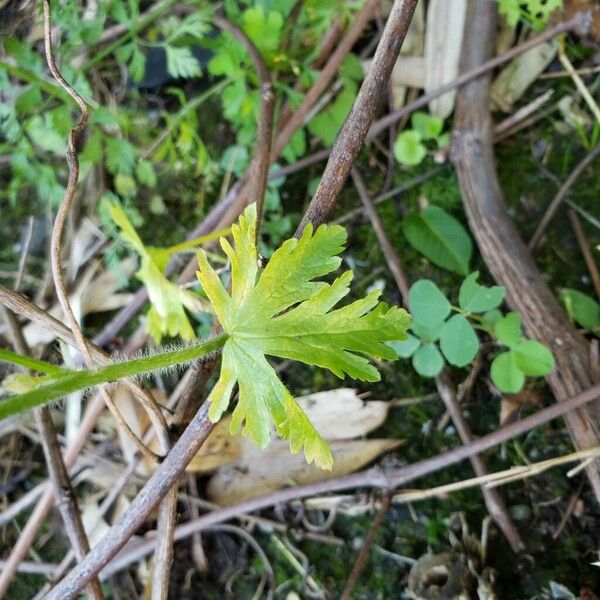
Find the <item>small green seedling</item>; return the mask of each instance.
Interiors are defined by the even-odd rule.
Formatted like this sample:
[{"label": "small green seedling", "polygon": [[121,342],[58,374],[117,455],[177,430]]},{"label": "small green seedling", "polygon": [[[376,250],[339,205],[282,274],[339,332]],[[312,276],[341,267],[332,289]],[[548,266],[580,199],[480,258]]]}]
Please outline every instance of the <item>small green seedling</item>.
[{"label": "small green seedling", "polygon": [[500,286],[485,287],[477,283],[478,271],[465,278],[459,290],[459,306],[453,306],[435,283],[429,280],[420,280],[410,288],[408,302],[412,317],[408,340],[392,343],[399,356],[412,359],[413,368],[423,377],[436,377],[447,363],[457,367],[465,367],[473,361],[480,349],[478,330],[487,334],[507,349],[496,356],[491,363],[491,379],[499,390],[506,393],[517,393],[523,388],[526,376],[544,376],[554,368],[554,359],[549,349],[539,342],[526,339],[522,333],[520,316],[512,311],[504,316],[498,308],[505,296],[505,288]]},{"label": "small green seedling", "polygon": [[404,131],[399,134],[394,145],[394,154],[399,163],[406,166],[415,166],[421,163],[428,153],[428,146],[427,142],[435,142],[437,149],[442,148],[448,145],[449,141],[449,133],[442,133],[444,123],[442,118],[430,115],[424,112],[417,111],[411,116],[411,122],[412,128]]},{"label": "small green seedling", "polygon": [[565,288],[561,292],[560,296],[567,312],[572,320],[583,328],[594,331],[597,335],[600,334],[600,304],[590,297],[574,289]]},{"label": "small green seedling", "polygon": [[546,26],[552,12],[563,7],[563,0],[499,0],[499,12],[505,16],[509,25],[514,27],[521,19],[529,23],[536,30],[541,30]]}]

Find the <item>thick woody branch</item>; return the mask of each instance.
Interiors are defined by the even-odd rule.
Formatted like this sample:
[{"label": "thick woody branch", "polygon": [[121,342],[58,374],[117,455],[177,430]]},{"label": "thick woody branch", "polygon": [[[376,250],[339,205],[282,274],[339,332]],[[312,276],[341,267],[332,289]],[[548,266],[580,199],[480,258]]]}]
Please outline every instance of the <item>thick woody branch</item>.
[{"label": "thick woody branch", "polygon": [[[483,76],[464,86],[458,93],[452,151],[452,155],[457,171],[465,208],[471,229],[488,268],[498,283],[506,287],[508,304],[521,314],[525,328],[530,336],[552,349],[557,366],[547,378],[558,403],[590,387],[594,384],[589,345],[571,323],[546,284],[507,212],[497,176],[493,152],[493,128],[489,110],[489,76]],[[472,70],[485,63],[492,52],[496,21],[497,3],[490,0],[471,0],[465,35],[465,46],[463,50],[463,69]],[[567,423],[576,445],[580,450],[600,446],[600,403],[596,402],[567,415]],[[600,467],[596,461],[587,468],[587,473],[597,498],[600,502]]]}]

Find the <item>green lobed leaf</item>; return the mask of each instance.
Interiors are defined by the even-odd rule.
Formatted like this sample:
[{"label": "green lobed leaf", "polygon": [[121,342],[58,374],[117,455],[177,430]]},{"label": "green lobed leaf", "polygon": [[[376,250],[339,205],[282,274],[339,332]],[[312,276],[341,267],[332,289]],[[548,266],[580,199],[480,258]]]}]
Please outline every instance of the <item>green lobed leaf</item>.
[{"label": "green lobed leaf", "polygon": [[534,340],[529,340],[523,339],[512,347],[515,363],[520,370],[526,375],[533,376],[544,376],[551,372],[554,367],[554,358],[551,351],[544,345]]},{"label": "green lobed leaf", "polygon": [[440,338],[440,347],[445,357],[450,364],[459,367],[463,367],[470,363],[475,357],[479,349],[479,340],[473,328],[467,319],[462,315],[453,315],[444,325],[441,331]]},{"label": "green lobed leaf", "polygon": [[517,344],[522,337],[521,318],[519,314],[515,312],[510,312],[502,318],[497,321],[494,326],[494,332],[498,340],[499,341],[510,348]]},{"label": "green lobed leaf", "polygon": [[330,284],[314,280],[337,270],[341,261],[338,255],[344,247],[347,235],[343,227],[322,225],[315,232],[309,224],[299,239],[288,239],[274,252],[266,267],[260,271],[255,241],[256,209],[254,204],[248,207],[232,230],[234,247],[224,238],[221,244],[231,263],[231,294],[227,291],[202,250],[198,254],[198,278],[229,338],[225,345],[219,379],[209,396],[211,420],[217,421],[229,405],[234,384],[239,385],[239,401],[232,414],[231,433],[240,430],[261,448],[270,443],[270,421],[274,421],[279,435],[289,440],[291,451],[297,451],[303,446],[307,460],[314,460],[322,469],[331,467],[331,455],[325,443],[293,400],[266,359],[266,355],[292,359],[329,369],[340,378],[347,375],[360,380],[377,381],[380,373],[368,360],[374,358],[395,359],[397,353],[385,342],[405,339],[410,317],[405,311],[378,303],[378,290],[342,308],[333,309],[349,292],[352,272],[345,272]]},{"label": "green lobed leaf", "polygon": [[167,71],[173,78],[191,78],[200,76],[202,71],[199,62],[193,55],[189,47],[184,47],[174,46],[166,44],[164,47],[165,48],[167,63]]},{"label": "green lobed leaf", "polygon": [[415,323],[433,329],[446,319],[451,310],[451,306],[447,298],[434,282],[427,280],[419,280],[412,285],[409,291],[408,300],[409,309]]},{"label": "green lobed leaf", "polygon": [[509,25],[515,27],[521,17],[531,23],[535,30],[542,30],[547,24],[552,12],[563,7],[563,0],[499,0],[499,12],[505,16]]},{"label": "green lobed leaf", "polygon": [[516,364],[514,352],[507,351],[500,354],[492,361],[491,368],[491,377],[494,384],[501,392],[514,394],[519,392],[523,387],[525,380],[525,375]]},{"label": "green lobed leaf", "polygon": [[436,346],[432,343],[426,343],[419,347],[412,357],[412,363],[416,372],[423,376],[432,378],[438,375],[444,367],[444,359]]},{"label": "green lobed leaf", "polygon": [[459,305],[463,310],[475,313],[479,313],[488,311],[500,305],[504,298],[506,290],[503,286],[495,286],[489,287],[483,286],[477,283],[479,272],[475,271],[466,277],[461,285],[459,293]]},{"label": "green lobed leaf", "polygon": [[400,133],[397,138],[394,145],[394,155],[400,164],[408,166],[415,166],[421,163],[427,154],[427,150],[421,141],[421,136],[418,131],[408,130]]},{"label": "green lobed leaf", "polygon": [[471,239],[462,225],[455,219],[439,207],[431,205],[419,213],[414,213],[407,216],[402,223],[402,229],[409,242],[420,252],[433,263],[441,267],[465,276],[469,273],[469,265],[473,248]]},{"label": "green lobed leaf", "polygon": [[272,10],[266,13],[262,6],[255,6],[245,10],[242,15],[242,27],[244,31],[248,36],[257,46],[261,51],[273,51],[277,49],[281,38],[284,22],[283,15],[279,12]]},{"label": "green lobed leaf", "polygon": [[136,148],[128,141],[122,138],[108,137],[106,140],[106,164],[109,171],[114,174],[132,175],[135,166],[136,154]]},{"label": "green lobed leaf", "polygon": [[574,289],[566,288],[561,291],[560,296],[563,303],[571,319],[581,326],[587,329],[592,329],[600,327],[600,304],[590,297]]}]

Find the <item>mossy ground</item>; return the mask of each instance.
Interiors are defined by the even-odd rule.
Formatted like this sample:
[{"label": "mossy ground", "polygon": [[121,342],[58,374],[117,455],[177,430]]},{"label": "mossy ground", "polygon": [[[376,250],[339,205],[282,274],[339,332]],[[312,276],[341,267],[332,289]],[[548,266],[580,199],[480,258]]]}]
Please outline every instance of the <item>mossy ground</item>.
[{"label": "mossy ground", "polygon": [[[542,589],[553,579],[577,593],[583,583],[600,588],[600,569],[591,565],[600,549],[599,511],[586,487],[582,493],[583,512],[571,516],[557,541],[551,537],[564,515],[571,497],[579,491],[582,475],[568,480],[563,466],[526,481],[506,485],[500,490],[527,544],[527,556],[515,557],[496,528],[491,528],[487,563],[499,572],[498,594],[505,599],[541,598]],[[486,512],[479,488],[454,493],[445,498],[392,507],[376,538],[375,545],[353,595],[364,600],[402,598],[409,565],[377,549],[415,559],[428,550],[438,552],[448,549],[448,521],[451,514],[462,510],[473,533],[478,534]],[[524,239],[529,239],[545,207],[556,192],[556,185],[540,171],[539,163],[532,158],[532,148],[541,142],[553,145],[544,167],[563,180],[585,153],[580,139],[557,135],[550,118],[534,129],[497,145],[496,152],[498,170],[507,205]],[[188,545],[178,545],[172,583],[174,598],[222,598],[226,581],[232,577],[233,598],[251,598],[264,572],[262,564],[245,544],[230,534],[211,534],[204,537],[212,569],[208,579],[195,572]],[[461,278],[434,267],[409,245],[401,230],[402,216],[418,208],[420,198],[441,206],[465,223],[457,180],[449,166],[424,184],[380,205],[377,210],[411,280],[430,278],[455,299]],[[438,433],[435,426],[444,412],[441,401],[433,399],[409,407],[392,409],[385,424],[373,436],[403,439],[406,443],[386,459],[395,465],[416,462],[459,444],[453,428]],[[307,540],[293,542],[307,558],[310,574],[334,599],[340,595],[355,560],[358,542],[366,536],[374,515],[368,513],[358,517],[337,516],[332,532],[346,543],[339,547]],[[551,288],[572,287],[591,294],[589,279],[573,234],[565,225],[564,208],[550,226],[536,260]],[[350,222],[347,261],[355,270],[354,292],[358,295],[377,280],[384,282],[383,298],[396,304],[400,299],[370,224],[363,217]],[[485,455],[490,470],[501,470],[528,460],[537,461],[573,450],[563,423],[556,421]],[[187,199],[182,204],[167,202],[169,219],[146,214],[142,235],[156,245],[179,242],[187,224],[205,211],[183,180],[178,182]],[[420,397],[435,390],[433,383],[416,375],[408,360],[382,366],[382,382],[368,387],[374,398]],[[475,387],[465,406],[474,433],[483,435],[498,427],[499,403],[483,381]],[[295,367],[285,373],[286,382],[297,395],[347,385],[368,389],[349,381],[342,382],[326,371]],[[302,578],[276,548],[269,534],[258,532],[256,538],[271,559],[277,584],[287,591],[302,589]],[[588,170],[572,189],[571,200],[597,217],[597,200],[600,195],[600,181]],[[415,482],[414,487],[425,488],[472,477],[471,466],[466,462]],[[19,576],[11,589],[12,598],[25,598],[44,581],[40,576]],[[21,206],[3,213],[2,227],[14,230],[22,224],[27,211]],[[349,186],[342,196],[336,217],[359,205],[357,195]],[[395,186],[434,166],[430,162],[409,171],[398,169]],[[305,195],[284,194],[285,207],[299,215]],[[37,549],[46,561],[58,560],[65,549],[45,545]],[[1,546],[9,549],[17,535],[16,527],[6,528]],[[365,171],[371,192],[376,193],[382,176]],[[583,222],[591,244],[600,244],[600,232]],[[491,282],[476,251],[472,268],[481,270],[483,281]],[[128,589],[131,583],[121,578],[112,582],[114,591]],[[13,269],[11,251],[0,259]],[[542,383],[540,389],[547,403],[552,399]],[[459,382],[468,372],[456,371],[455,378]],[[167,190],[171,180],[166,176],[162,182]],[[305,185],[306,174],[296,176]],[[43,477],[41,470],[31,483]],[[173,240],[173,230],[182,233]]]}]

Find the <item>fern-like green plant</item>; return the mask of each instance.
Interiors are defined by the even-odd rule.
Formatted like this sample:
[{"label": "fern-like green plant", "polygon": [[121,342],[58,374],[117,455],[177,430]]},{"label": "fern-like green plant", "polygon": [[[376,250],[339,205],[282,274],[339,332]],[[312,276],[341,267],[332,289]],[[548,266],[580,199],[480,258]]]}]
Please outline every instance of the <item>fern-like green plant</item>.
[{"label": "fern-like green plant", "polygon": [[[316,280],[337,270],[341,263],[340,254],[346,242],[346,232],[342,227],[322,225],[315,232],[309,224],[300,239],[289,239],[277,249],[264,269],[259,266],[256,244],[256,206],[250,205],[232,230],[234,247],[223,237],[221,244],[231,263],[231,292],[228,292],[203,251],[198,252],[199,280],[225,333],[205,342],[113,364],[96,370],[74,371],[43,368],[45,363],[32,364],[33,368],[51,377],[28,378],[21,389],[22,393],[0,402],[0,418],[55,400],[73,391],[191,361],[222,348],[223,354],[219,378],[209,397],[210,405],[209,418],[217,422],[229,405],[235,384],[239,386],[239,400],[234,410],[231,425],[232,434],[240,430],[261,448],[270,443],[272,422],[280,437],[289,441],[292,453],[303,449],[308,462],[315,462],[320,468],[331,468],[332,453],[267,361],[267,356],[286,358],[328,369],[341,378],[346,375],[364,381],[378,381],[380,375],[369,359],[396,359],[398,354],[387,342],[405,340],[410,318],[405,310],[378,302],[379,291],[373,291],[363,298],[340,308],[334,308],[348,293],[353,272],[347,270],[331,283]],[[0,353],[0,360],[19,363],[12,353]],[[10,387],[15,390],[14,379]]]}]

